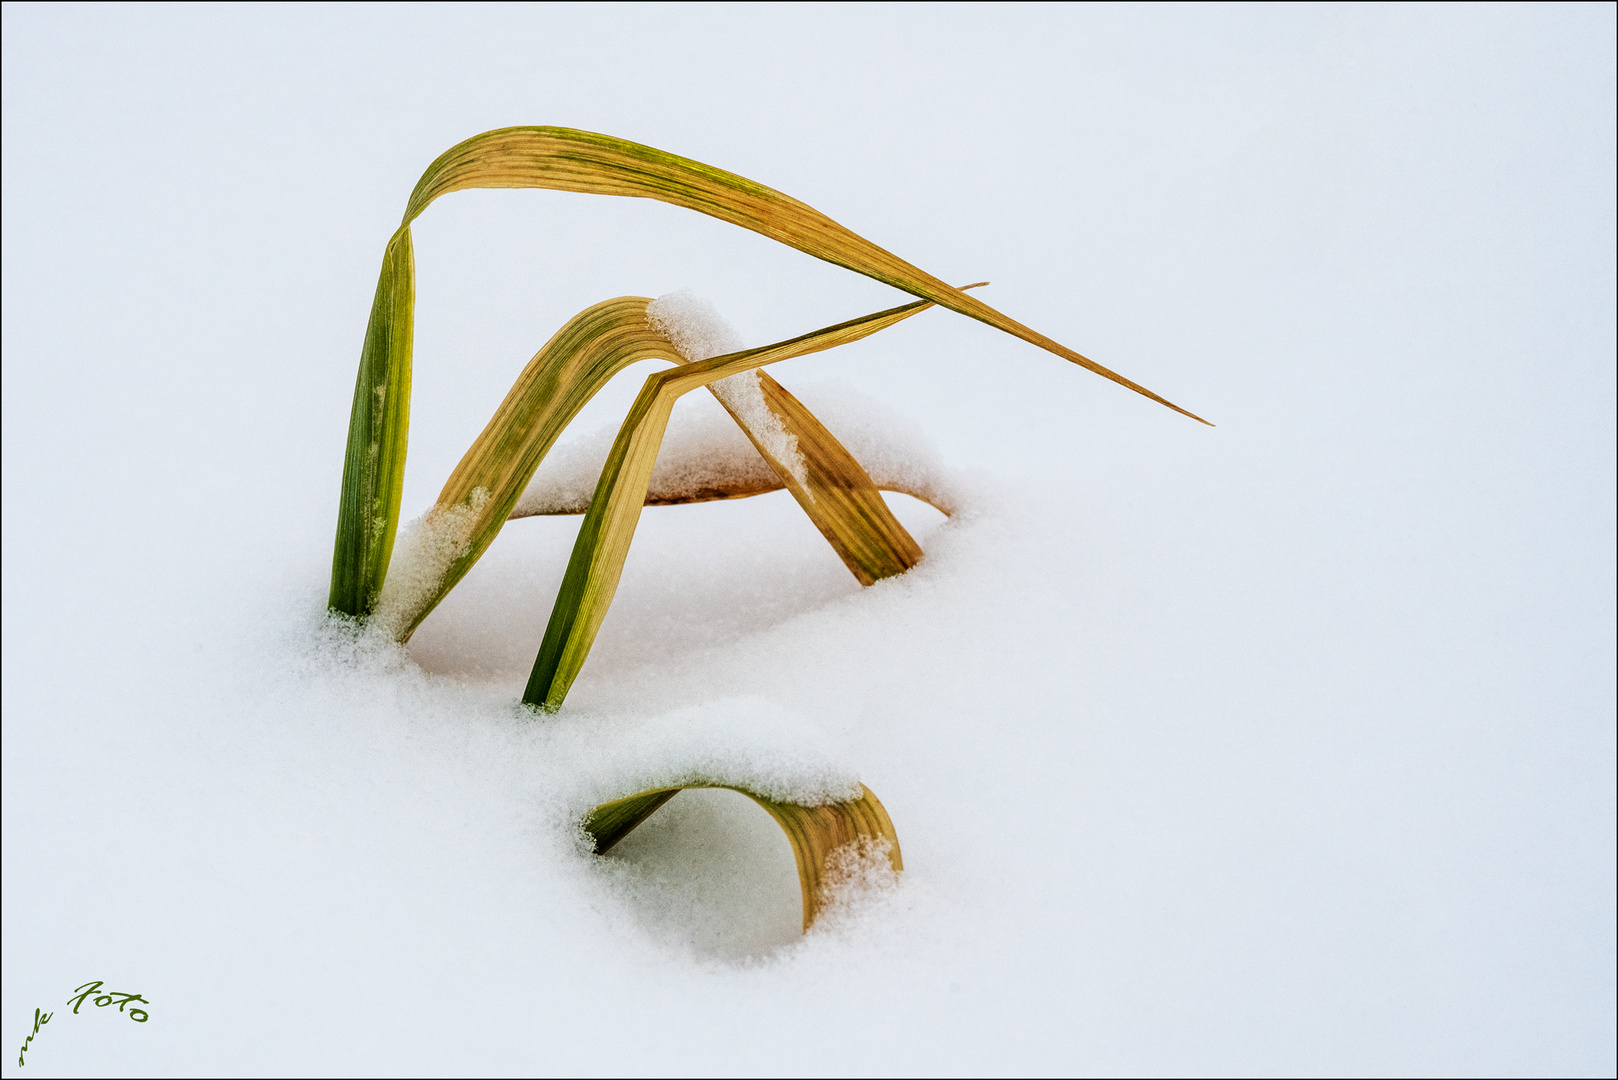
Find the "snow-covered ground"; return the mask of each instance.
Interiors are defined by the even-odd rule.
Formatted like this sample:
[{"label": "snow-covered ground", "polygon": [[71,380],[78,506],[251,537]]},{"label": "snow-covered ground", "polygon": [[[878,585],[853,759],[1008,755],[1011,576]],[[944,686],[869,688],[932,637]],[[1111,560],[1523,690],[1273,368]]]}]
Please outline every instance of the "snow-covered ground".
[{"label": "snow-covered ground", "polygon": [[[538,7],[4,8],[4,1040],[22,1045],[37,1007],[56,1013],[6,1075],[307,1074],[1609,1074],[1613,1071],[1614,8]],[[350,394],[382,249],[422,168],[475,132],[529,122],[600,130],[692,156],[781,188],[946,280],[992,280],[984,300],[1217,423],[1209,429],[984,326],[936,309],[859,344],[770,369],[858,450],[885,414],[906,418],[896,446],[935,446],[957,513],[891,496],[928,555],[912,573],[862,591],[786,493],[645,511],[614,607],[563,712],[541,721],[516,707],[580,518],[519,519],[402,652],[337,632],[322,619]],[[422,513],[531,353],[574,312],[607,297],[693,290],[757,346],[905,301],[891,290],[704,217],[651,202],[529,191],[474,191],[444,197],[415,224],[420,297],[406,518]],[[805,938],[788,845],[764,813],[731,791],[683,793],[605,859],[581,854],[573,824],[582,806],[682,767],[828,793],[866,782],[894,817],[907,867],[898,885],[855,889]],[[602,452],[646,365],[620,375],[564,437],[555,468]],[[146,997],[149,1022],[62,1003],[88,980]],[[690,394],[671,434],[713,430],[717,405]]]}]

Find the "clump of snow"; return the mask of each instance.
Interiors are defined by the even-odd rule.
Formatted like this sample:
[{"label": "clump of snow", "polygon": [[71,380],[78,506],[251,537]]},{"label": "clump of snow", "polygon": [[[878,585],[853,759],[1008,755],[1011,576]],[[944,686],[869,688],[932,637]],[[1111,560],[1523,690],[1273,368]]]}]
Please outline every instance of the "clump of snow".
[{"label": "clump of snow", "polygon": [[865,909],[884,897],[898,884],[899,875],[891,863],[892,844],[885,838],[859,837],[853,842],[838,848],[828,856],[820,884],[820,909],[813,928],[825,930],[854,922]]},{"label": "clump of snow", "polygon": [[780,418],[770,409],[765,401],[759,372],[755,370],[738,374],[715,382],[712,386],[713,394],[731,410],[769,455],[784,465],[801,486],[807,485],[807,470],[795,436],[787,432]]},{"label": "clump of snow", "polygon": [[[919,427],[890,408],[841,382],[818,382],[790,389],[863,465],[878,487],[913,494],[947,513],[955,513],[962,501],[962,481],[945,466],[937,449]],[[656,502],[675,502],[711,492],[762,492],[781,488],[780,480],[728,414],[701,396],[687,395],[677,407],[661,447],[647,493]],[[588,507],[617,430],[604,428],[556,447],[547,456],[514,509],[512,517],[584,512]]]},{"label": "clump of snow", "polygon": [[[738,351],[744,347],[738,334],[718,313],[712,303],[688,291],[681,291],[660,297],[647,306],[647,314],[654,328],[665,334],[686,359],[693,362]],[[757,370],[734,375],[711,384],[712,391],[736,416],[764,449],[787,468],[800,485],[807,484],[807,472],[796,438],[786,431],[780,419],[769,409],[764,397]]]},{"label": "clump of snow", "polygon": [[[614,427],[603,427],[587,435],[575,437],[552,448],[540,464],[529,484],[514,506],[511,517],[516,518],[550,514],[579,514],[588,509],[618,429]],[[667,434],[657,462],[660,466],[668,449],[669,439]],[[654,466],[654,486],[657,473]]]},{"label": "clump of snow", "polygon": [[863,794],[860,779],[839,741],[798,714],[757,695],[709,701],[644,719],[591,722],[573,719],[556,737],[564,743],[579,742],[569,799],[583,814],[598,804],[656,788],[680,786],[725,786],[739,788],[774,801],[810,806],[857,799]]},{"label": "clump of snow", "polygon": [[720,314],[711,302],[687,289],[661,296],[649,303],[646,310],[653,328],[667,337],[687,360],[693,362],[743,350],[745,346],[739,334]]},{"label": "clump of snow", "polygon": [[419,612],[442,581],[451,564],[469,551],[473,529],[490,496],[488,489],[479,487],[474,489],[468,503],[450,507],[436,505],[401,529],[395,543],[387,575],[372,617],[373,626],[396,637]]}]

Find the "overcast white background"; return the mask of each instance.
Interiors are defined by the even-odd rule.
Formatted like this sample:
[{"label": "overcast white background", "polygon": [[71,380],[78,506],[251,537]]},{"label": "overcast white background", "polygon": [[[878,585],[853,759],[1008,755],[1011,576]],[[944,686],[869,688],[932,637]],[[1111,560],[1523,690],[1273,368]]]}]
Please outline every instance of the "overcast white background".
[{"label": "overcast white background", "polygon": [[[1611,5],[1467,7],[688,6],[118,7],[4,6],[4,1044],[20,1045],[39,1006],[57,1014],[28,1051],[26,1074],[775,1073],[1610,1075],[1614,1068],[1614,9]],[[576,126],[652,144],[778,187],[941,278],[992,281],[987,302],[1215,422],[1209,429],[980,324],[934,310],[863,344],[773,368],[788,388],[836,379],[910,417],[984,493],[971,522],[904,507],[931,557],[908,578],[860,592],[784,495],[646,513],[614,613],[565,713],[541,726],[512,712],[523,672],[476,673],[462,631],[531,657],[578,519],[514,523],[439,622],[440,667],[343,653],[320,628],[353,377],[382,250],[423,167],[466,136],[516,123]],[[757,345],[902,302],[892,290],[710,219],[655,203],[523,190],[444,197],[415,224],[420,290],[406,517],[422,511],[533,350],[579,308],[614,295],[697,291]],[[580,748],[555,735],[742,694],[765,700],[834,735],[895,818],[908,869],[899,889],[838,928],[794,943],[790,856],[742,807],[700,798],[607,873],[569,847],[542,791]],[[145,1026],[60,1005],[91,978],[153,1001]],[[580,430],[617,422],[640,380],[628,372],[592,403]]]}]

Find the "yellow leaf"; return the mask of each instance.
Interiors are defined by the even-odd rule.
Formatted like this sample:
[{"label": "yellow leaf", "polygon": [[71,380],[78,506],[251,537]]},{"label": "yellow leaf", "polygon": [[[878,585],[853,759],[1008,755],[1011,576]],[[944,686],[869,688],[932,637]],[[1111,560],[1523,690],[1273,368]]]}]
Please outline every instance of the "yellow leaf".
[{"label": "yellow leaf", "polygon": [[561,127],[522,126],[494,130],[469,139],[448,150],[430,165],[411,194],[403,222],[408,226],[436,197],[467,188],[536,188],[655,199],[697,211],[746,228],[821,259],[865,275],[1015,335],[1195,419],[1200,418],[923,271],[790,196],[727,171],[651,147],[606,135]]},{"label": "yellow leaf", "polygon": [[748,796],[770,814],[785,832],[795,856],[802,893],[803,928],[807,932],[827,900],[838,853],[870,843],[885,851],[893,872],[903,871],[900,847],[891,819],[873,792],[862,784],[862,797],[852,801],[815,806],[776,802],[736,785],[692,783],[674,787],[654,789],[595,807],[582,826],[593,837],[597,854],[603,854],[682,790],[690,788],[726,788]]},{"label": "yellow leaf", "polygon": [[[356,616],[369,614],[380,595],[396,530],[407,439],[414,295],[414,265],[410,247],[409,225],[439,195],[469,188],[538,188],[657,199],[725,220],[1001,329],[1190,416],[1199,418],[1139,385],[1018,322],[901,259],[788,195],[723,170],[626,140],[560,127],[515,127],[488,132],[456,145],[431,164],[413,190],[401,225],[388,244],[366,335],[351,416],[329,602],[331,610]],[[855,569],[864,557],[852,551],[844,555]]]},{"label": "yellow leaf", "polygon": [[[627,365],[646,358],[685,365],[688,361],[646,317],[647,297],[622,297],[592,306],[573,318],[535,354],[480,435],[455,468],[422,527],[454,532],[438,538],[456,552],[422,582],[397,574],[389,581],[378,611],[400,642],[405,641],[492,544],[543,459],[567,425],[602,386]],[[803,460],[801,484],[790,462],[783,462],[750,429],[748,420],[719,398],[777,474],[778,486],[787,486],[863,585],[905,570],[920,560],[921,549],[893,516],[866,472],[818,420],[780,385],[760,375],[764,404],[796,441]]]}]

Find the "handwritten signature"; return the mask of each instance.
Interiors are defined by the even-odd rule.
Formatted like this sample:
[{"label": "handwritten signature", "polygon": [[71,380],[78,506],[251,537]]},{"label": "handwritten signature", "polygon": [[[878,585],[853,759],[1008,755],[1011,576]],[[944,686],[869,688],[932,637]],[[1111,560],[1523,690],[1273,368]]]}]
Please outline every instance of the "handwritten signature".
[{"label": "handwritten signature", "polygon": [[53,1014],[49,1013],[43,1013],[36,1008],[33,1030],[27,1037],[20,1050],[18,1064],[20,1068],[25,1065],[23,1056],[34,1038],[39,1032],[41,1027],[49,1022]]},{"label": "handwritten signature", "polygon": [[[119,992],[108,992],[95,997],[94,1004],[100,1008],[116,1003],[120,1012],[125,1012],[125,1006],[132,1002],[151,1003],[138,994],[126,994]],[[73,1005],[73,1013],[77,1014],[85,999],[94,994],[98,994],[103,985],[103,981],[95,981],[74,989],[78,997],[69,999],[69,1003]],[[144,1009],[134,1008],[128,1010],[127,1015],[136,1022],[143,1023],[148,1020],[148,1014]]]},{"label": "handwritten signature", "polygon": [[[75,988],[74,992],[77,996],[68,998],[68,1003],[73,1005],[72,1013],[76,1014],[87,999],[93,998],[95,1006],[102,1008],[117,1003],[119,1011],[138,1023],[145,1023],[149,1018],[148,1012],[141,1008],[127,1008],[136,1002],[142,1005],[151,1003],[141,995],[112,991],[102,992],[104,981],[94,981]],[[24,1056],[35,1036],[39,1034],[42,1027],[48,1024],[54,1014],[36,1009],[33,1029],[20,1048],[18,1062],[19,1067],[25,1066]]]}]

